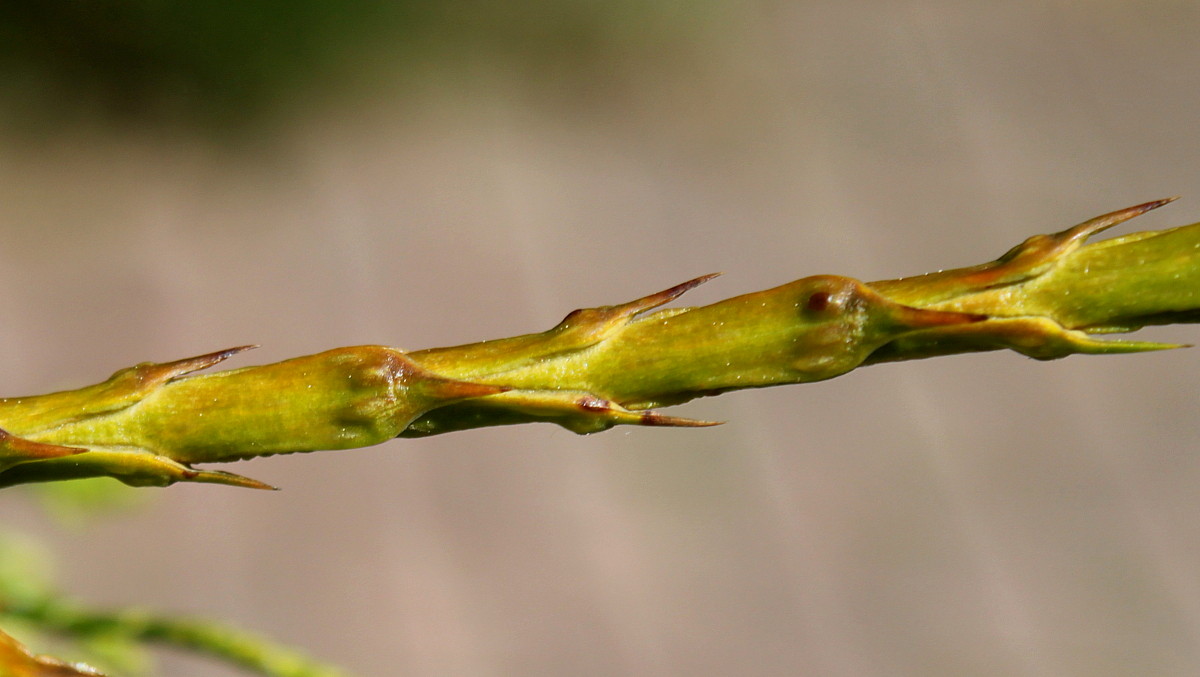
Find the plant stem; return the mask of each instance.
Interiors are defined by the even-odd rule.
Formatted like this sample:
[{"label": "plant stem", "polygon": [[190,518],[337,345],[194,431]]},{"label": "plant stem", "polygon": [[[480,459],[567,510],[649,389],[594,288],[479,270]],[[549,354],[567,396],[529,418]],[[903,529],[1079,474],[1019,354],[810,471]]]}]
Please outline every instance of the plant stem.
[{"label": "plant stem", "polygon": [[[97,636],[118,636],[140,642],[157,644],[211,657],[266,677],[348,677],[348,673],[337,668],[322,664],[295,650],[277,645],[263,638],[210,621],[164,616],[136,610],[106,611],[90,610],[60,599],[45,598],[33,603],[5,606],[5,613],[34,624],[43,630],[78,638]],[[0,662],[0,675],[5,666]]]},{"label": "plant stem", "polygon": [[583,434],[619,425],[704,426],[713,423],[660,414],[654,408],[733,390],[820,381],[867,364],[1006,348],[1041,360],[1076,354],[1112,354],[1178,347],[1170,344],[1098,339],[1093,335],[1129,331],[1145,325],[1200,320],[1200,224],[1085,244],[1092,235],[1171,201],[1159,200],[1101,216],[1059,233],[1034,236],[988,264],[871,284],[833,275],[815,276],[697,308],[659,308],[714,276],[704,276],[629,303],[575,311],[549,331],[492,341],[406,353],[379,345],[343,348],[273,364],[205,374],[194,374],[246,348],[239,348],[164,364],[149,363],[118,372],[106,382],[74,391],[0,401],[0,485],[106,475],[133,485],[164,485],[179,481],[211,482],[258,488],[270,486],[228,472],[194,469],[191,464],[287,453],[368,446],[396,437],[416,437],[478,427],[548,420]]}]

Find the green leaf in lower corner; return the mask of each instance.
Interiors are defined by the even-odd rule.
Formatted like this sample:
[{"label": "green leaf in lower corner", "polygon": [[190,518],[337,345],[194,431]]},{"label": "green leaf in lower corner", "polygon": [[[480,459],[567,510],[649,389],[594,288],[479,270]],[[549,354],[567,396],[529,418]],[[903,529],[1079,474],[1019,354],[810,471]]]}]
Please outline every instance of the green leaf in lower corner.
[{"label": "green leaf in lower corner", "polygon": [[84,527],[109,514],[142,506],[153,498],[149,493],[136,491],[125,485],[105,478],[87,478],[71,481],[47,483],[30,486],[42,507],[60,524],[70,527]]}]

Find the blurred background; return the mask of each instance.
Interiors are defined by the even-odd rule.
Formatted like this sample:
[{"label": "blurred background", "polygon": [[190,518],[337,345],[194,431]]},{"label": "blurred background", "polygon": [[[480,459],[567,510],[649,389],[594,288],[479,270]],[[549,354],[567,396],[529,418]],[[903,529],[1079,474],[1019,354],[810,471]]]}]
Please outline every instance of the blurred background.
[{"label": "blurred background", "polygon": [[[824,272],[875,280],[988,261],[1023,239],[1136,203],[1181,193],[1184,199],[1121,230],[1163,228],[1200,220],[1200,5],[1182,0],[999,3],[740,1],[420,3],[377,0],[221,2],[7,0],[0,12],[0,395],[25,395],[90,384],[139,361],[163,361],[250,342],[264,346],[229,366],[267,362],[344,345],[382,343],[415,350],[546,329],[573,308],[621,302],[713,270],[727,273],[684,299],[694,305]],[[48,543],[62,589],[94,605],[137,605],[228,619],[365,675],[1194,675],[1200,673],[1200,491],[1196,384],[1200,352],[1177,351],[1040,363],[1006,352],[873,367],[826,383],[724,395],[673,411],[730,422],[714,430],[620,429],[583,438],[548,425],[473,431],[346,452],[259,459],[230,468],[284,488],[276,494],[202,485],[133,491],[138,507],[70,527],[49,516],[30,487],[0,494],[2,526]],[[165,675],[236,675],[203,661],[166,656]],[[1194,327],[1142,332],[1147,339],[1197,341]]]}]

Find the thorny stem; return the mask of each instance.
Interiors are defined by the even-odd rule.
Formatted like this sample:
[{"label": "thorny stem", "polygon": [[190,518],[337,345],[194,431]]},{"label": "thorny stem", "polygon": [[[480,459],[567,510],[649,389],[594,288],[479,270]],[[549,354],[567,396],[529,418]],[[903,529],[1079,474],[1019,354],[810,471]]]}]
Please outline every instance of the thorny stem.
[{"label": "thorny stem", "polygon": [[[147,363],[119,371],[103,383],[73,391],[0,400],[0,486],[105,475],[135,486],[193,481],[266,489],[270,485],[227,472],[194,468],[194,464],[287,453],[368,446],[396,437],[416,437],[478,427],[548,420],[583,434],[619,425],[702,426],[713,424],[664,414],[652,409],[737,389],[820,381],[868,364],[1005,348],[1039,359],[1158,350],[1176,345],[1095,338],[1148,325],[1200,321],[1200,224],[1163,231],[1137,233],[1086,245],[1094,234],[1165,204],[1165,199],[1117,211],[1055,234],[1034,236],[988,264],[871,284],[841,276],[816,276],[698,308],[659,308],[714,276],[704,276],[629,303],[575,311],[548,332],[410,353],[381,346],[342,348],[269,365],[196,375],[249,347],[236,348],[169,363]],[[191,647],[273,675],[333,675],[337,672],[210,624],[127,613],[97,614],[57,601],[18,608],[25,618],[64,632],[110,630],[146,640]],[[0,632],[0,676],[89,674],[30,653]]]},{"label": "thorny stem", "polygon": [[835,377],[865,364],[1007,348],[1038,359],[1164,349],[1175,345],[1097,338],[1093,335],[1129,331],[1148,324],[1196,321],[1200,316],[1200,224],[1158,232],[1144,232],[1086,245],[1097,233],[1164,204],[1170,199],[1151,202],[1101,216],[1059,233],[1034,236],[988,264],[871,284],[835,275],[815,276],[697,308],[660,308],[713,276],[704,276],[625,304],[574,311],[548,332],[409,353],[379,345],[342,348],[268,365],[196,375],[247,347],[161,364],[148,363],[120,371],[104,383],[62,393],[0,401],[0,485],[108,475],[133,485],[163,485],[189,480],[270,489],[260,481],[192,465],[287,453],[368,446],[397,437],[415,437],[485,426],[548,420],[583,434],[619,425],[700,426],[713,424],[660,413],[654,409],[732,390],[817,381]]},{"label": "thorny stem", "polygon": [[[699,308],[664,310],[634,318],[593,349],[560,354],[532,351],[529,345],[547,334],[411,353],[412,358],[440,373],[484,383],[506,383],[528,388],[552,382],[561,390],[580,389],[635,410],[743,388],[814,381],[836,376],[860,365],[1007,348],[1038,359],[1054,359],[1077,353],[1120,353],[1180,347],[1168,344],[1094,339],[1091,334],[1131,331],[1146,325],[1200,321],[1200,224],[1163,231],[1138,233],[1087,245],[1090,236],[1171,201],[1171,197],[1103,215],[1057,234],[1034,236],[992,262],[972,267],[863,285],[847,278],[818,276]],[[520,399],[518,392],[467,400],[429,411],[400,433],[406,437],[477,427],[549,419],[515,407],[496,407],[498,403]],[[499,354],[508,357],[503,369],[487,370]],[[631,304],[586,312],[613,312]]]}]

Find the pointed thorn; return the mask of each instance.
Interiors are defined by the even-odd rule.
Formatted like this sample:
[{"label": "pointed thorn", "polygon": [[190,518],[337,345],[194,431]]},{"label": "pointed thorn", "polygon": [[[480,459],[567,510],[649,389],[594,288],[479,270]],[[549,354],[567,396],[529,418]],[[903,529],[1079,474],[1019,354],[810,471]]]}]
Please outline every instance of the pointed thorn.
[{"label": "pointed thorn", "polygon": [[721,275],[719,272],[700,276],[661,291],[618,306],[624,315],[632,315],[664,305],[676,299],[692,289]]},{"label": "pointed thorn", "polygon": [[245,488],[274,491],[278,491],[278,488],[260,481],[233,473],[214,470],[190,470],[182,477],[186,481],[220,484]]},{"label": "pointed thorn", "polygon": [[1179,196],[1171,197],[1152,201],[1119,210],[1093,218],[1067,230],[1059,234],[1064,241],[1084,240],[1107,229],[1177,200]]},{"label": "pointed thorn", "polygon": [[256,344],[251,344],[234,347],[179,361],[179,363],[188,363],[203,364],[203,366],[197,366],[194,370],[202,369],[219,363],[237,354],[261,347]]},{"label": "pointed thorn", "polygon": [[215,354],[222,355],[218,361],[226,359],[236,354],[262,347],[258,344],[249,344],[226,349]]},{"label": "pointed thorn", "polygon": [[647,426],[680,427],[708,427],[725,424],[723,421],[711,421],[664,415],[654,411],[647,411],[640,414],[640,424]]},{"label": "pointed thorn", "polygon": [[715,272],[697,277],[679,284],[653,295],[665,299],[661,302],[666,303],[703,284],[723,274],[720,272]]},{"label": "pointed thorn", "polygon": [[1141,206],[1144,207],[1143,213],[1152,210],[1175,201],[1181,198],[1181,194],[1149,202]]},{"label": "pointed thorn", "polygon": [[32,460],[56,458],[75,455],[87,452],[86,448],[64,446],[33,441],[14,435],[6,430],[0,428],[0,447],[6,447]]},{"label": "pointed thorn", "polygon": [[1119,354],[1168,350],[1190,347],[1186,344],[1179,344],[1121,340],[1105,340],[1095,339],[1089,335],[1084,338],[1070,342],[1071,346],[1078,352],[1084,354]]},{"label": "pointed thorn", "polygon": [[205,369],[213,366],[239,353],[258,348],[258,345],[245,345],[170,362],[152,365],[152,367],[156,372],[169,375],[169,378],[174,378]]},{"label": "pointed thorn", "polygon": [[1140,342],[1146,351],[1169,350],[1191,348],[1195,346],[1191,344],[1159,343],[1147,342]]}]

